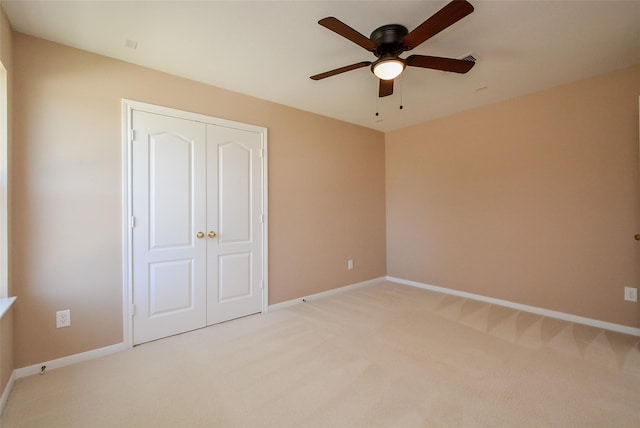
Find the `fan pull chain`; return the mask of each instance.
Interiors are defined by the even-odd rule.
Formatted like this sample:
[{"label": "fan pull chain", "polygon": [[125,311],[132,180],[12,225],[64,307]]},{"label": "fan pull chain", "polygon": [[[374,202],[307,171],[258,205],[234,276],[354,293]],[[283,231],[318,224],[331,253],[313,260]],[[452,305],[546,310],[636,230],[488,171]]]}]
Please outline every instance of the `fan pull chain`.
[{"label": "fan pull chain", "polygon": [[402,110],[403,110],[403,86],[404,88],[403,81],[405,79],[401,78],[399,79],[400,81],[400,104],[399,109]]}]

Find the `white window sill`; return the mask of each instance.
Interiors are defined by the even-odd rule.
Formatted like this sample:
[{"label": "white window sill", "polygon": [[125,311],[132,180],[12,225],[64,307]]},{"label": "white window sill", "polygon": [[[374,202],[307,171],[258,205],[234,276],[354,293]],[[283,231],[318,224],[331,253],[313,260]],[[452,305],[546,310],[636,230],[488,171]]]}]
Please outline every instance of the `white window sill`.
[{"label": "white window sill", "polygon": [[17,298],[17,297],[13,296],[15,297],[1,298],[0,299],[0,320],[5,314],[11,307]]}]

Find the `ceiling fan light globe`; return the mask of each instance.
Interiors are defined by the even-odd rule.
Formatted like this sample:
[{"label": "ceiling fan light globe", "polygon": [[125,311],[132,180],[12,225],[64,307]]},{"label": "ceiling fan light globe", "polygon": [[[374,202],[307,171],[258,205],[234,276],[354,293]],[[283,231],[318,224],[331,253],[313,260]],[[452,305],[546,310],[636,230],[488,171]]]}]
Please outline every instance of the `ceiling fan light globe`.
[{"label": "ceiling fan light globe", "polygon": [[379,79],[386,80],[390,80],[394,79],[400,75],[403,71],[405,67],[404,62],[399,59],[395,58],[393,59],[386,59],[378,62],[374,64],[373,68],[373,72]]}]

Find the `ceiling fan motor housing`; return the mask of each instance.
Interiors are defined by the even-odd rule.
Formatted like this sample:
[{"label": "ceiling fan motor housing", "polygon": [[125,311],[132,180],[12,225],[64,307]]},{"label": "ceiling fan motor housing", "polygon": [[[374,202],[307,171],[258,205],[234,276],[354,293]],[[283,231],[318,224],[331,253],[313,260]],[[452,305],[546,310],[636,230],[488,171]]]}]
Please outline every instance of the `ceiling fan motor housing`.
[{"label": "ceiling fan motor housing", "polygon": [[402,25],[396,24],[388,24],[390,25],[385,25],[378,28],[371,33],[370,39],[379,46],[373,53],[378,57],[393,55],[396,56],[405,51],[405,47],[401,43],[404,38],[408,33],[408,29]]}]

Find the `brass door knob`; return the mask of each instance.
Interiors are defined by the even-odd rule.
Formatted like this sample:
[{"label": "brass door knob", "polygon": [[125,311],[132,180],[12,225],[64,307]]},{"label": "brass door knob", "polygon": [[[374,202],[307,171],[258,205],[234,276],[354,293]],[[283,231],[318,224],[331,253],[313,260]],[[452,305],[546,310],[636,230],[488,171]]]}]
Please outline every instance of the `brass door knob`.
[{"label": "brass door knob", "polygon": [[209,238],[215,238],[217,236],[216,233],[217,232],[211,231],[210,230],[208,234]]},{"label": "brass door knob", "polygon": [[197,235],[196,235],[198,239],[201,239],[206,235],[202,232],[198,232]]},{"label": "brass door knob", "polygon": [[635,240],[640,241],[640,234],[637,234],[634,236]]}]

